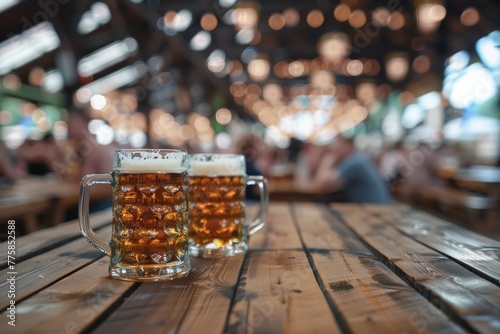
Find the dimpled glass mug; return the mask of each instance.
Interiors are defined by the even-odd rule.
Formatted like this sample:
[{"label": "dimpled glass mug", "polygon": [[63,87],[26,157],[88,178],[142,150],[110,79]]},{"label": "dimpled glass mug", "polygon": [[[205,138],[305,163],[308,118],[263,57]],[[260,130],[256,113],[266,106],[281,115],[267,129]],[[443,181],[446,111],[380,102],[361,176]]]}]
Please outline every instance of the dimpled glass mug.
[{"label": "dimpled glass mug", "polygon": [[[189,156],[188,163],[189,185],[188,203],[189,213],[189,251],[191,255],[201,257],[223,257],[246,253],[248,249],[248,236],[254,233],[264,225],[268,209],[268,201],[267,180],[262,176],[246,176],[245,159],[244,155],[228,154],[196,154]],[[245,191],[246,185],[258,185],[260,190],[260,210],[256,219],[248,225],[245,218]]]},{"label": "dimpled glass mug", "polygon": [[[114,154],[113,171],[109,174],[89,174],[82,179],[79,202],[80,229],[83,235],[97,248],[110,256],[109,274],[114,278],[131,281],[160,281],[186,276],[190,269],[187,235],[188,231],[187,201],[188,179],[186,167],[187,152],[176,150],[164,150],[133,149],[129,150],[116,150]],[[100,184],[110,184],[113,188],[112,223],[112,236],[109,244],[97,237],[89,225],[89,197],[91,185]]]}]

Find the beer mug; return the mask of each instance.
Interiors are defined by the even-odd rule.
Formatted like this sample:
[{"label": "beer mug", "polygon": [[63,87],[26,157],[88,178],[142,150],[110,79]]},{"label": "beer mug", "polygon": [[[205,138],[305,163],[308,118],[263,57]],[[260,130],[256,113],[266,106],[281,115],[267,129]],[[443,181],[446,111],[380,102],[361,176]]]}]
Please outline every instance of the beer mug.
[{"label": "beer mug", "polygon": [[[187,154],[183,151],[175,150],[124,149],[114,151],[113,170],[110,174],[87,174],[82,180],[79,201],[79,215],[81,232],[88,239],[90,243],[110,257],[109,273],[114,278],[131,281],[160,281],[186,276],[190,269],[187,234],[188,230],[187,200],[188,180],[186,165]],[[98,237],[89,225],[89,194],[93,184],[110,184],[113,189],[112,216],[112,235],[109,244]]]},{"label": "beer mug", "polygon": [[[264,225],[268,209],[268,201],[267,180],[262,176],[247,176],[244,155],[223,154],[196,154],[189,156],[188,163],[189,184],[188,201],[189,223],[189,250],[191,255],[202,257],[223,257],[246,253],[248,249],[248,236],[256,232]],[[255,220],[248,225],[245,218],[245,190],[247,185],[258,185],[260,192],[260,210]]]}]

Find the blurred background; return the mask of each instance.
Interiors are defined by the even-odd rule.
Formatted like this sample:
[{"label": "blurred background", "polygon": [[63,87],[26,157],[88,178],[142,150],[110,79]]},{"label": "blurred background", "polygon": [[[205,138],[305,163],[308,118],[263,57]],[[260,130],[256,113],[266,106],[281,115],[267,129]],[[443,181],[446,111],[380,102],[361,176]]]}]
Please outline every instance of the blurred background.
[{"label": "blurred background", "polygon": [[[320,161],[338,136],[352,139],[356,150],[370,155],[394,199],[437,212],[477,228],[476,221],[489,221],[498,226],[500,118],[499,86],[500,82],[500,2],[492,0],[312,0],[308,1],[182,0],[42,0],[34,1],[0,0],[0,129],[3,184],[12,184],[25,177],[49,174],[60,180],[81,177],[87,156],[109,157],[102,148],[170,147],[194,152],[237,152],[246,154],[258,172],[270,178],[272,200],[340,201],[341,197],[306,187]],[[80,122],[71,118],[72,111],[81,116]],[[71,126],[78,128],[78,135],[72,135]]]}]

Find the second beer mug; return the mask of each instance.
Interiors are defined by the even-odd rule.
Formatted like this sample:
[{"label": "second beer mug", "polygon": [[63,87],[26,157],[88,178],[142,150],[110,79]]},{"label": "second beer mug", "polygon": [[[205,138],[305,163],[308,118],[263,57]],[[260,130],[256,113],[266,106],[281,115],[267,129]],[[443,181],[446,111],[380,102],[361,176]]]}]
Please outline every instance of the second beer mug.
[{"label": "second beer mug", "polygon": [[[245,159],[244,155],[220,154],[196,154],[190,156],[188,164],[189,184],[188,202],[189,212],[189,249],[191,255],[202,257],[223,257],[246,253],[248,249],[248,236],[254,233],[264,225],[268,207],[267,180],[262,176],[246,176]],[[248,225],[245,218],[245,190],[247,185],[258,185],[260,190],[260,210],[257,218]]]},{"label": "second beer mug", "polygon": [[[111,257],[109,271],[111,276],[122,280],[139,281],[160,281],[185,276],[190,269],[187,234],[188,229],[187,212],[187,198],[188,178],[186,170],[186,152],[175,150],[116,150],[114,156],[114,166],[111,174],[89,174],[82,179],[80,197],[80,225],[82,233],[93,245]],[[89,223],[89,195],[91,186],[96,183],[109,184],[113,187],[113,203],[112,236],[109,244],[98,237],[91,229]]]}]

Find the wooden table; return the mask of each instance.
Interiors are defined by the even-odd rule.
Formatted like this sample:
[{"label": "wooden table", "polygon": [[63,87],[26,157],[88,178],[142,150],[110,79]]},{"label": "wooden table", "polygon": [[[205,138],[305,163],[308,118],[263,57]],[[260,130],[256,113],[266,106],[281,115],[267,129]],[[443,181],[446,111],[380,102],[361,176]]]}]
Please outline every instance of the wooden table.
[{"label": "wooden table", "polygon": [[500,190],[500,167],[483,165],[475,165],[467,168],[461,168],[448,172],[440,171],[440,176],[448,183],[454,186],[484,193],[492,193],[498,195]]},{"label": "wooden table", "polygon": [[[439,198],[440,202],[448,200],[453,202],[453,198],[459,198],[454,202],[463,203],[462,206],[483,211],[483,220],[473,216],[468,222],[476,225],[477,220],[482,220],[482,229],[487,230],[500,231],[500,168],[496,166],[479,165],[475,165],[465,168],[461,168],[448,172],[441,172],[440,175],[445,182],[445,186],[448,190],[444,196],[434,191],[434,196]],[[452,196],[447,195],[454,192]]]},{"label": "wooden table", "polygon": [[[386,206],[343,204],[324,205],[308,203],[271,203],[269,221],[263,230],[251,237],[251,249],[246,256],[218,259],[192,259],[193,271],[186,278],[160,283],[132,283],[111,279],[107,273],[109,260],[80,237],[77,221],[42,230],[16,239],[16,262],[13,268],[6,268],[6,256],[2,257],[2,281],[0,285],[0,301],[4,311],[0,323],[1,333],[237,333],[500,333],[500,243],[403,205]],[[110,211],[93,215],[93,225],[101,237],[109,238]],[[9,300],[15,300],[15,328],[8,325]],[[4,279],[15,275],[15,299],[7,298],[11,285]],[[3,255],[8,247],[4,242],[0,246]]]},{"label": "wooden table", "polygon": [[268,181],[269,197],[271,201],[279,201],[310,202],[320,202],[327,203],[332,202],[345,201],[345,194],[342,190],[326,192],[319,187],[309,182],[305,182],[299,183],[291,178],[269,178]]},{"label": "wooden table", "polygon": [[493,166],[479,165],[475,165],[477,166],[472,166],[468,168],[463,168],[459,169],[454,177],[455,179],[463,181],[479,182],[486,183],[491,183],[500,184],[500,167]]},{"label": "wooden table", "polygon": [[[64,221],[66,209],[78,207],[78,203],[80,186],[79,182],[67,182],[61,181],[54,177],[49,176],[47,177],[31,177],[19,180],[13,185],[0,189],[0,221],[6,221],[10,219],[18,219],[22,218],[24,226],[24,230],[29,233],[38,229],[41,224],[38,217],[40,215],[45,215],[45,220],[48,225],[56,225]],[[112,191],[110,186],[99,185],[92,188],[91,200],[96,201],[111,198]]]}]

